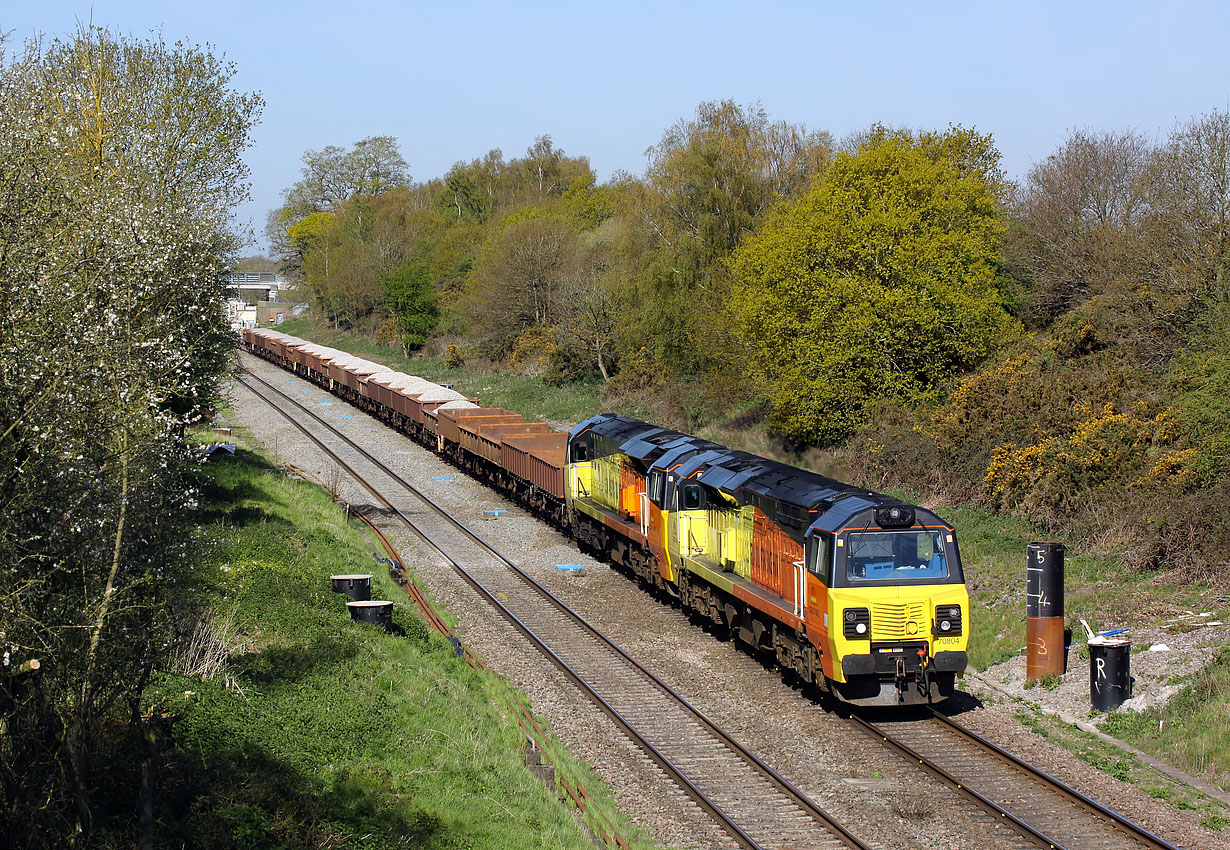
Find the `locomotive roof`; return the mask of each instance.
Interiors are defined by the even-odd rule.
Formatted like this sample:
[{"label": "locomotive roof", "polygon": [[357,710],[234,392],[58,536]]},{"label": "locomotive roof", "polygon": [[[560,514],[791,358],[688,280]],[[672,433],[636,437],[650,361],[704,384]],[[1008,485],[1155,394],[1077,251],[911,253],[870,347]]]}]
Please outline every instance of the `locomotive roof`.
[{"label": "locomotive roof", "polygon": [[673,430],[662,428],[656,428],[632,437],[621,445],[620,449],[626,454],[647,462],[661,455],[665,449],[682,439],[686,439],[685,435]]},{"label": "locomotive roof", "polygon": [[586,431],[590,431],[620,445],[637,436],[652,432],[666,430],[645,422],[616,414],[605,413],[594,416],[576,425],[570,432],[571,437],[578,437]]},{"label": "locomotive roof", "polygon": [[759,465],[744,461],[729,470],[726,464],[719,462],[713,472],[706,470],[703,481],[711,486],[717,486],[741,501],[747,501],[747,496],[739,493],[753,494],[779,502],[791,504],[808,511],[817,509],[825,502],[858,489],[806,470],[796,468],[777,461],[761,459]]},{"label": "locomotive roof", "polygon": [[[720,491],[746,505],[754,495],[793,506],[816,516],[810,528],[831,532],[843,529],[856,514],[869,508],[900,503],[898,499],[750,453],[730,449],[713,442],[614,414],[599,414],[572,428],[571,436],[576,437],[588,430],[620,442],[620,451],[654,468],[676,470],[681,478],[692,478],[707,487]],[[922,521],[944,522],[931,512],[916,507]]]},{"label": "locomotive roof", "polygon": [[724,449],[724,447],[710,441],[692,437],[681,437],[662,447],[663,451],[649,466],[669,470],[678,465],[685,463],[687,459],[698,453]]}]

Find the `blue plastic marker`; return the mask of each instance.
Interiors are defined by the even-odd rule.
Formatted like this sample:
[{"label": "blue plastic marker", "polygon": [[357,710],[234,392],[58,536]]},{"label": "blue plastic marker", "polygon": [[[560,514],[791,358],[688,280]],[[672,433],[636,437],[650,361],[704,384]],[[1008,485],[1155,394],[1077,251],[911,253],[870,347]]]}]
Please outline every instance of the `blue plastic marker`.
[{"label": "blue plastic marker", "polygon": [[558,564],[554,566],[558,569],[568,571],[585,571],[585,566],[577,564]]},{"label": "blue plastic marker", "polygon": [[455,479],[451,477],[435,477],[431,480],[435,481],[450,482]]},{"label": "blue plastic marker", "polygon": [[493,514],[498,518],[499,515],[508,511],[505,509],[498,509],[496,510],[484,510],[484,513],[489,514]]},{"label": "blue plastic marker", "polygon": [[318,404],[325,405],[330,405],[333,403],[330,401],[322,401]]},{"label": "blue plastic marker", "polygon": [[396,450],[395,453],[400,454],[410,454],[410,452],[406,450]]},{"label": "blue plastic marker", "polygon": [[343,414],[339,415],[339,418],[353,418],[353,415],[347,414]]},{"label": "blue plastic marker", "polygon": [[362,429],[362,433],[372,433],[372,429]]}]

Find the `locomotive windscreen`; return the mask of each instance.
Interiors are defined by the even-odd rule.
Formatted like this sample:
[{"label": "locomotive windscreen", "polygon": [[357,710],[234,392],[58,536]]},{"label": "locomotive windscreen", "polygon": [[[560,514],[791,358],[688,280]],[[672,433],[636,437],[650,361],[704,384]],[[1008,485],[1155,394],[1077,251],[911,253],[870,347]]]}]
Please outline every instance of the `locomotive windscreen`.
[{"label": "locomotive windscreen", "polygon": [[853,533],[849,535],[846,562],[846,577],[852,583],[877,582],[895,583],[918,580],[944,580],[950,577],[949,563],[945,553],[943,532],[928,530],[909,530],[905,531],[884,531]]}]

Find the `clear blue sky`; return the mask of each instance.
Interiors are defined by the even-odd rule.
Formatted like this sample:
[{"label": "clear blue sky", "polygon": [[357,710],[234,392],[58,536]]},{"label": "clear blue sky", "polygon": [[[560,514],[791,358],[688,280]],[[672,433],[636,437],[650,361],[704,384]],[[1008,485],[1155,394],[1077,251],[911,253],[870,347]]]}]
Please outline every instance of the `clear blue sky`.
[{"label": "clear blue sky", "polygon": [[268,102],[250,154],[254,201],[239,212],[261,232],[266,212],[280,203],[280,192],[298,178],[302,153],[331,144],[346,147],[370,135],[396,135],[416,181],[443,175],[452,164],[500,148],[508,158],[522,155],[538,134],[548,134],[567,154],[588,156],[601,180],[617,170],[642,173],[645,151],[665,129],[706,100],[760,101],[773,118],[828,130],[839,139],[876,121],[925,129],[960,124],[993,134],[1009,174],[1018,178],[1056,149],[1070,129],[1137,130],[1160,139],[1177,122],[1221,108],[1230,103],[1230,4],[1176,0],[1172,2],[908,2],[852,3],[673,0],[594,3],[410,2],[148,2],[144,0],[2,0],[0,30],[19,43],[39,31],[51,36],[69,34],[82,19],[142,37],[159,28],[168,41],[208,42],[238,64],[237,87],[260,91]]}]

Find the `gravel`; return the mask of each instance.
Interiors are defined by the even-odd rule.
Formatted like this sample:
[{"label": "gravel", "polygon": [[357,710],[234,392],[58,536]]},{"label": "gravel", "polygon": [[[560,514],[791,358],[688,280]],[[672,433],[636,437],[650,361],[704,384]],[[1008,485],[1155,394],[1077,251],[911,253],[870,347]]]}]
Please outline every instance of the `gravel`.
[{"label": "gravel", "polygon": [[[1121,711],[1138,711],[1163,705],[1181,689],[1178,680],[1192,675],[1212,663],[1217,647],[1230,643],[1230,630],[1209,612],[1174,612],[1128,627],[1125,633],[1113,637],[1130,641],[1130,671],[1133,681],[1132,697],[1120,707]],[[1091,712],[1090,665],[1084,637],[1075,637],[1067,662],[1067,671],[1059,680],[1044,687],[1035,682],[1031,687],[1025,676],[1025,655],[1018,655],[981,673],[977,678],[980,687],[1030,702],[1072,722],[1077,718],[1085,718]],[[1104,722],[1108,715],[1100,712],[1087,719],[1095,727]]]},{"label": "gravel", "polygon": [[[874,847],[967,850],[1018,846],[1014,833],[852,728],[809,695],[794,689],[761,662],[719,640],[606,565],[582,555],[567,538],[384,425],[266,363],[244,357],[260,375],[299,398],[458,517],[704,712],[801,788],[855,834]],[[556,738],[595,770],[633,821],[664,845],[693,848],[732,847],[731,841],[567,681],[530,649],[527,642],[475,595],[447,564],[398,525],[385,528],[437,604],[457,614],[456,634],[491,667],[525,692]],[[1122,811],[1180,846],[1230,850],[1230,841],[1197,825],[1191,813],[1179,811],[1099,772],[1024,728],[1000,705],[970,697],[962,699],[959,720],[1111,807]],[[233,394],[234,421],[247,427],[274,455],[338,484],[344,498],[360,506],[371,497],[344,479],[316,448],[250,392],[238,387]],[[977,679],[1011,688],[1008,667],[987,671]],[[558,565],[581,565],[581,570],[561,570]]]}]

